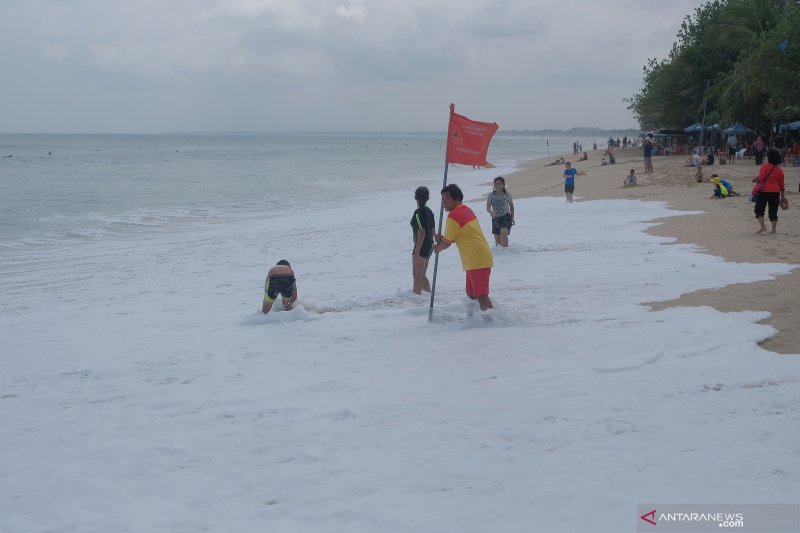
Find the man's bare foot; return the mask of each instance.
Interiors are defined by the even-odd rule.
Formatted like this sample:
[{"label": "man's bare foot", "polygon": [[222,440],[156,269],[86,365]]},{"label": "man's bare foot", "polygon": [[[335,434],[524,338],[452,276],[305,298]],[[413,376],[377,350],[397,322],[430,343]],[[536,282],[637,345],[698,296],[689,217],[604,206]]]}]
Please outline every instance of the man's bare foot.
[{"label": "man's bare foot", "polygon": [[757,231],[757,235],[758,234],[762,233],[766,231],[766,227],[762,228],[761,228]]}]

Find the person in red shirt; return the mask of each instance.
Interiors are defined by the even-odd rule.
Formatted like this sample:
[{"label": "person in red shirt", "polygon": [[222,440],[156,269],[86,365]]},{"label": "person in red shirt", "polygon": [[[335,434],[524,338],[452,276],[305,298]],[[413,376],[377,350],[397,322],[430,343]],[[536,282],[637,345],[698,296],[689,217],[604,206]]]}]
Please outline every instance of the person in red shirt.
[{"label": "person in red shirt", "polygon": [[767,153],[767,162],[760,167],[760,172],[756,179],[757,198],[754,210],[756,218],[760,225],[758,233],[764,233],[767,229],[764,221],[765,209],[768,205],[768,213],[772,228],[771,234],[776,234],[778,217],[777,213],[779,205],[784,208],[788,207],[788,202],[785,197],[784,174],[780,166],[781,158],[780,151],[771,148]]}]

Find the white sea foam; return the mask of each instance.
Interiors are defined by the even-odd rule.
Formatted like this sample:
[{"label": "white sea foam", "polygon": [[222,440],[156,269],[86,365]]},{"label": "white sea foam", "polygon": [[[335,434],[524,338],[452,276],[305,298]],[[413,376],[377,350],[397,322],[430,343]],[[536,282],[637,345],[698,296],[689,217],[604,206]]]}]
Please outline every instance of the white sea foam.
[{"label": "white sea foam", "polygon": [[[670,299],[698,289],[769,279],[792,270],[790,265],[733,263],[643,232],[657,217],[677,216],[663,204],[616,200],[565,205],[559,198],[518,199],[510,249],[497,251],[490,284],[495,310],[481,313],[464,295],[464,276],[455,246],[440,255],[432,323],[428,321],[429,297],[410,294],[412,186],[408,191],[371,193],[285,216],[247,214],[214,224],[194,223],[191,231],[161,231],[136,239],[109,237],[15,253],[1,279],[0,334],[3,340],[0,405],[4,434],[0,470],[0,531],[234,531],[425,532],[542,530],[618,532],[630,528],[637,502],[797,501],[800,496],[795,451],[800,400],[800,359],[765,353],[756,343],[775,333],[760,312],[725,313],[706,307],[652,311],[643,303]],[[259,312],[266,270],[283,257],[292,263],[298,279],[299,303],[293,311]],[[452,173],[470,199],[487,191],[486,174],[465,170]],[[489,223],[480,202],[472,205],[486,231]]]}]

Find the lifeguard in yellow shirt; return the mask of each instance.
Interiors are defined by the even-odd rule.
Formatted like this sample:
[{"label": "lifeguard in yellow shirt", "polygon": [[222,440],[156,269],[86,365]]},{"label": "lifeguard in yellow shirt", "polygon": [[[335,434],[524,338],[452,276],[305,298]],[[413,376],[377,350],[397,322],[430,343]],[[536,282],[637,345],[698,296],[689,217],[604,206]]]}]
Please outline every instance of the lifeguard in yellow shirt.
[{"label": "lifeguard in yellow shirt", "polygon": [[463,204],[463,194],[460,188],[455,184],[451,184],[442,189],[441,194],[443,207],[449,213],[445,223],[445,230],[444,235],[439,234],[435,235],[436,244],[433,249],[436,254],[455,243],[459,251],[463,269],[466,273],[466,293],[469,298],[478,300],[481,311],[494,307],[489,297],[489,282],[493,260],[492,252],[480,226],[477,218],[472,210]]}]

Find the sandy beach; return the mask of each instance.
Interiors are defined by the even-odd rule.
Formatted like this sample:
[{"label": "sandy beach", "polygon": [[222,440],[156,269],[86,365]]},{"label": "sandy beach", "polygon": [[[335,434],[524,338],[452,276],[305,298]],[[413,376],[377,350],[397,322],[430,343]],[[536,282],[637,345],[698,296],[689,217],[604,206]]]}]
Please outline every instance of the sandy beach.
[{"label": "sandy beach", "polygon": [[[686,166],[687,155],[653,157],[654,173],[645,175],[641,148],[615,150],[616,164],[601,166],[602,151],[591,151],[587,161],[578,161],[570,154],[564,154],[564,158],[585,175],[576,177],[575,201],[606,199],[635,199],[667,202],[671,208],[683,211],[700,211],[704,213],[660,220],[650,231],[654,235],[673,237],[682,243],[694,243],[710,254],[735,262],[770,262],[800,264],[800,195],[798,191],[800,167],[784,167],[786,192],[791,208],[780,212],[776,235],[755,233],[758,227],[749,197],[752,186],[751,179],[759,172],[754,159],[740,159],[734,164],[707,166],[703,167],[704,183],[698,183],[694,178],[695,169]],[[719,290],[704,290],[686,294],[676,300],[651,304],[655,310],[675,306],[710,306],[724,312],[749,310],[770,312],[771,316],[766,322],[777,328],[778,334],[760,344],[763,348],[780,354],[797,354],[800,350],[800,331],[796,328],[800,298],[800,268],[771,281],[732,285]],[[558,157],[554,155],[550,160],[531,161],[520,172],[506,176],[508,189],[515,198],[539,196],[563,196],[563,166],[548,166]],[[712,200],[713,185],[708,182],[714,172],[731,183],[741,196]],[[624,187],[623,181],[631,168],[636,170],[639,186]],[[564,223],[569,224],[569,205],[564,204]]]}]

